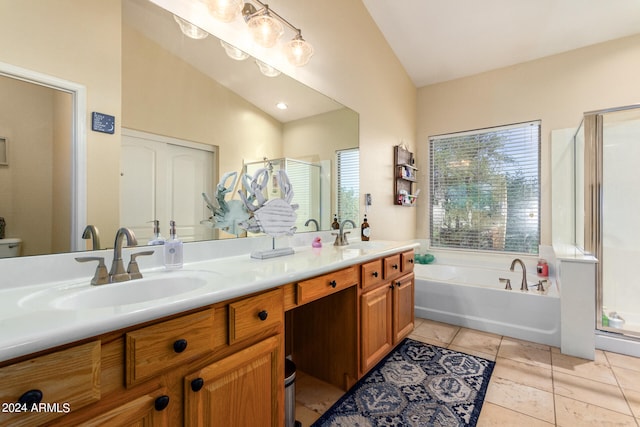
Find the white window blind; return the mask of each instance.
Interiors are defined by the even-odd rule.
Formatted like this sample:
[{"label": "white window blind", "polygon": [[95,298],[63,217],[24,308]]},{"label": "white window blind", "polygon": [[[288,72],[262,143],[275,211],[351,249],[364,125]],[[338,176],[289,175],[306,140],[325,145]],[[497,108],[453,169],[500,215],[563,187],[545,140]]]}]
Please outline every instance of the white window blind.
[{"label": "white window blind", "polygon": [[539,218],[540,194],[539,176],[540,154],[540,121],[517,124],[430,137],[430,234],[432,247],[468,249],[507,252],[538,253],[540,231]]},{"label": "white window blind", "polygon": [[357,225],[359,222],[359,148],[340,150],[336,151],[337,159],[337,214],[340,221],[347,219],[353,220]]}]

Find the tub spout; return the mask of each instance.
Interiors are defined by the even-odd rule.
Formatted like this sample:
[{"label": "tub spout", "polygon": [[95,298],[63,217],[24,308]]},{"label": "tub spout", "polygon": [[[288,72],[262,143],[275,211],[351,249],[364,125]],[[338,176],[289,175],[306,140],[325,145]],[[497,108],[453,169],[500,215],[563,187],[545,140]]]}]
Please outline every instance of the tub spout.
[{"label": "tub spout", "polygon": [[521,266],[523,275],[522,276],[521,289],[519,290],[524,291],[528,291],[527,281],[526,274],[526,268],[524,263],[521,259],[517,258],[512,261],[510,268],[510,271],[514,271],[515,265],[518,264]]}]

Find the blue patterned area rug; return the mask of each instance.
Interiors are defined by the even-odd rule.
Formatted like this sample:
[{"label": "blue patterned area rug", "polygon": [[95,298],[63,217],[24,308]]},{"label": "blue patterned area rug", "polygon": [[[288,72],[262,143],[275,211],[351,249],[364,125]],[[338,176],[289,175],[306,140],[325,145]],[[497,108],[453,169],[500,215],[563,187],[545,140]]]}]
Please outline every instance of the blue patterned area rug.
[{"label": "blue patterned area rug", "polygon": [[423,343],[410,339],[405,339],[400,345],[367,374],[324,414],[311,427],[407,427],[440,426],[445,427],[476,426],[491,374],[495,365],[492,361]]}]

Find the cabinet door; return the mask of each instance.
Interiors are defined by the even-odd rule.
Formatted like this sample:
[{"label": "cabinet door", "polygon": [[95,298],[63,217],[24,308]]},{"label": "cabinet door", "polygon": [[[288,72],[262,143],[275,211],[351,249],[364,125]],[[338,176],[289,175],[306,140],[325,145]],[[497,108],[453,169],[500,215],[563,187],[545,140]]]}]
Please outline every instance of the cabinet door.
[{"label": "cabinet door", "polygon": [[284,357],[281,350],[281,336],[273,336],[210,365],[186,377],[184,384],[185,408],[185,426],[230,427],[239,427],[282,426],[284,422]]},{"label": "cabinet door", "polygon": [[393,282],[394,283],[393,298],[393,316],[394,320],[393,322],[394,344],[400,341],[405,337],[410,334],[414,327],[414,274],[409,274]]},{"label": "cabinet door", "polygon": [[85,427],[112,426],[136,426],[155,427],[160,426],[164,427],[169,425],[167,418],[168,413],[165,409],[171,403],[167,395],[163,393],[164,389],[154,393],[146,394],[99,415],[80,424]]},{"label": "cabinet door", "polygon": [[362,355],[362,373],[367,372],[378,361],[391,350],[393,344],[392,327],[392,298],[393,290],[391,284],[385,285],[366,293],[361,296],[361,325]]}]

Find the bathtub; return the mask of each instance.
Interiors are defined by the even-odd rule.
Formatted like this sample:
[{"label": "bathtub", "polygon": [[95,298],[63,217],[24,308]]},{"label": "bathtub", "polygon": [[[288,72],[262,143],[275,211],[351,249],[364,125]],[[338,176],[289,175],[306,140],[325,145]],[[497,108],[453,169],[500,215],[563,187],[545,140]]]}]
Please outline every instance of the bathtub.
[{"label": "bathtub", "polygon": [[[510,272],[508,268],[501,269],[475,266],[450,265],[437,263],[424,265],[416,264],[414,268],[415,278],[415,311],[416,317],[434,320],[552,346],[560,346],[560,299],[555,280],[551,279],[545,286],[546,290],[543,295],[534,289],[527,292],[520,291],[522,275],[518,266],[515,272]],[[535,284],[539,279],[535,273],[535,268],[527,267],[529,284]],[[499,278],[507,278],[511,280],[512,290],[504,290],[504,284],[499,283]]]}]

